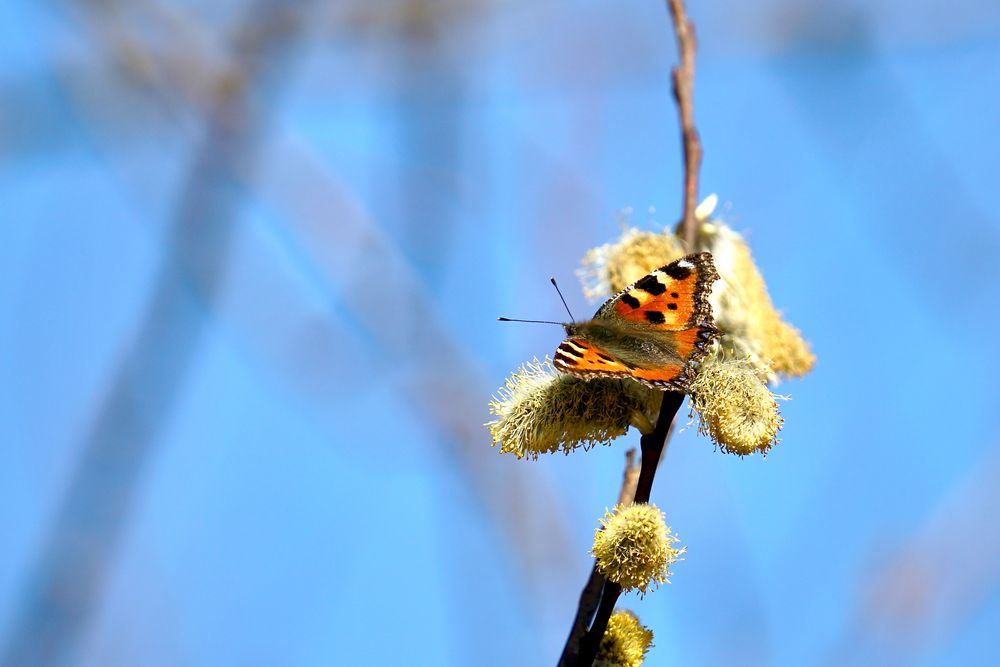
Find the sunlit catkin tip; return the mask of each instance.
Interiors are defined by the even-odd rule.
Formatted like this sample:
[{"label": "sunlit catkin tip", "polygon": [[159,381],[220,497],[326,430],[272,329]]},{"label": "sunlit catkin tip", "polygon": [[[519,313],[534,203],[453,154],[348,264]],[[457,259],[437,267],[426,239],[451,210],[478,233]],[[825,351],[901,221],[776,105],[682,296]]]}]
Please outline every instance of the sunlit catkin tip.
[{"label": "sunlit catkin tip", "polygon": [[711,297],[716,324],[726,333],[729,343],[767,363],[774,373],[786,376],[801,376],[810,371],[815,362],[815,357],[797,329],[785,322],[772,303],[764,280],[753,259],[749,247],[743,237],[717,220],[701,225],[699,236],[699,248],[712,252],[716,267],[722,278],[713,290]]},{"label": "sunlit catkin tip", "polygon": [[582,267],[577,271],[583,283],[585,295],[592,300],[596,300],[617,292],[641,278],[653,270],[682,257],[685,253],[679,240],[671,234],[626,228],[616,242],[599,246],[588,251],[582,261]]},{"label": "sunlit catkin tip", "polygon": [[699,431],[711,437],[723,451],[743,456],[758,452],[765,454],[777,440],[777,434],[783,423],[776,400],[754,363],[748,359],[726,359],[716,355],[701,363],[691,387],[691,405],[700,418]]},{"label": "sunlit catkin tip", "polygon": [[629,610],[616,610],[609,619],[608,625],[599,647],[594,663],[594,667],[638,667],[642,665],[646,654],[652,645],[653,633],[639,622],[638,618]]},{"label": "sunlit catkin tip", "polygon": [[700,221],[708,220],[715,211],[718,204],[718,198],[717,194],[713,193],[704,198],[701,203],[698,204],[695,210],[695,217]]},{"label": "sunlit catkin tip", "polygon": [[649,430],[655,421],[663,393],[648,389],[634,382],[605,379],[584,380],[557,372],[547,358],[541,362],[535,360],[525,364],[510,377],[489,403],[490,412],[498,418],[487,423],[494,445],[499,445],[501,452],[537,459],[540,454],[561,451],[568,453],[579,446],[586,449],[624,435],[631,424],[643,431]]},{"label": "sunlit catkin tip", "polygon": [[816,358],[808,344],[803,338],[799,330],[777,317],[773,317],[763,323],[762,336],[767,343],[764,347],[764,352],[767,356],[773,369],[777,372],[792,377],[802,376],[809,372],[815,364]]},{"label": "sunlit catkin tip", "polygon": [[672,546],[677,541],[664,521],[664,514],[654,505],[642,504],[618,505],[613,512],[607,512],[596,533],[592,550],[598,571],[609,580],[618,584],[626,591],[637,590],[643,593],[669,580],[669,567],[685,550]]}]

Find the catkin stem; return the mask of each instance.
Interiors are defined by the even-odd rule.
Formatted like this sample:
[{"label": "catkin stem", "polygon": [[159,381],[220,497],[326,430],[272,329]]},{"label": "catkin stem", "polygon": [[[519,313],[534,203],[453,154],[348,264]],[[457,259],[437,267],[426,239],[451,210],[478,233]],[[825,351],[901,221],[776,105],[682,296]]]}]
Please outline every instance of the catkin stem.
[{"label": "catkin stem", "polygon": [[685,394],[680,392],[664,392],[660,410],[660,414],[653,432],[647,435],[642,436],[640,440],[641,454],[641,466],[633,503],[648,503],[650,497],[653,480],[674,419],[684,400]]},{"label": "catkin stem", "polygon": [[[659,416],[654,431],[641,437],[640,444],[642,455],[639,477],[633,501],[635,503],[648,503],[654,478],[674,420],[686,394],[679,392],[664,392]],[[591,667],[613,611],[622,590],[619,584],[605,580],[599,605],[590,628],[580,643],[580,652],[576,661],[564,663],[560,660],[560,665],[577,665],[581,667]]]},{"label": "catkin stem", "polygon": [[[682,217],[676,232],[684,241],[688,252],[694,252],[699,224],[694,212],[697,205],[699,173],[703,151],[694,121],[694,106],[693,102],[695,43],[694,27],[687,16],[683,0],[667,0],[678,45],[680,62],[672,71],[672,86],[679,113],[684,159],[683,201]],[[582,593],[574,625],[559,662],[559,667],[591,667],[621,591],[620,586],[608,581],[594,568]],[[654,477],[675,417],[684,399],[684,393],[664,392],[659,416],[653,432],[641,438],[642,462],[634,499],[635,503],[648,503]],[[594,604],[599,588],[602,596],[589,631],[582,635],[588,616],[594,613]]]}]

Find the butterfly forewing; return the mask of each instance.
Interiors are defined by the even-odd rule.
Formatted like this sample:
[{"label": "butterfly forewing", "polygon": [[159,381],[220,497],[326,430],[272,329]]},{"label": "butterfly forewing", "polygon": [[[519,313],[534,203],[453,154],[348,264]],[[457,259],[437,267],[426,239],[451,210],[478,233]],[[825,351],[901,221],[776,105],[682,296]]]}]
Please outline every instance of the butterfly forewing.
[{"label": "butterfly forewing", "polygon": [[649,326],[656,329],[678,331],[701,324],[705,320],[711,321],[711,308],[708,299],[712,284],[718,277],[711,255],[707,253],[699,253],[681,259],[657,269],[634,283],[607,301],[595,315],[595,319],[620,319],[625,321]]}]

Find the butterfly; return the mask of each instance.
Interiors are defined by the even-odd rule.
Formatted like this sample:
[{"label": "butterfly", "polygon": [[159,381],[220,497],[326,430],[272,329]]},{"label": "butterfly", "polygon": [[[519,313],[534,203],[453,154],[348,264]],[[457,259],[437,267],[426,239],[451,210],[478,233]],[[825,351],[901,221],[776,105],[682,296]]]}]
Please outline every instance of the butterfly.
[{"label": "butterfly", "polygon": [[563,324],[568,336],[557,348],[553,361],[558,370],[586,379],[597,377],[630,378],[656,389],[687,392],[692,376],[691,364],[704,358],[711,342],[723,334],[714,325],[709,297],[713,282],[719,278],[710,253],[702,252],[684,257],[651,272],[606,301],[589,321]]}]

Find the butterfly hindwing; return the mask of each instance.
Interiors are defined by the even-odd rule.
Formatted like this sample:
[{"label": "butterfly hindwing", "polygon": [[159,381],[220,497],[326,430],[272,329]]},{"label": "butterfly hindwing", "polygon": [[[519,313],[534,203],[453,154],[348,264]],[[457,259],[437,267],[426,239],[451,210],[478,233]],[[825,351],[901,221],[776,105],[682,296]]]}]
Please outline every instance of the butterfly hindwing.
[{"label": "butterfly hindwing", "polygon": [[686,391],[690,380],[689,369],[683,364],[668,364],[660,365],[653,369],[635,368],[631,374],[634,379],[655,389],[666,389],[678,391]]},{"label": "butterfly hindwing", "polygon": [[586,339],[579,337],[570,337],[563,341],[557,349],[553,361],[557,369],[577,375],[585,376],[627,376],[631,374],[629,368],[611,354],[602,351]]},{"label": "butterfly hindwing", "polygon": [[598,377],[619,378],[630,377],[652,388],[682,390],[686,387],[688,380],[686,367],[680,363],[661,364],[654,368],[645,368],[631,364],[600,348],[583,337],[570,337],[563,341],[557,349],[553,362],[556,369],[587,379]]},{"label": "butterfly hindwing", "polygon": [[670,332],[674,350],[683,359],[690,361],[698,361],[707,353],[708,345],[722,334],[712,324],[704,323],[701,325],[674,332]]}]

